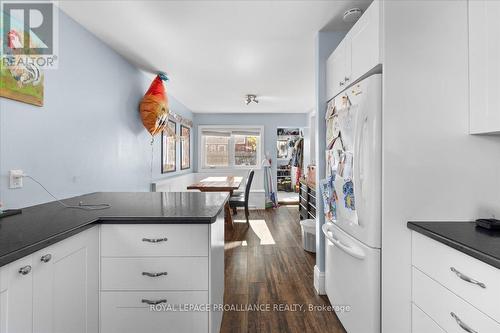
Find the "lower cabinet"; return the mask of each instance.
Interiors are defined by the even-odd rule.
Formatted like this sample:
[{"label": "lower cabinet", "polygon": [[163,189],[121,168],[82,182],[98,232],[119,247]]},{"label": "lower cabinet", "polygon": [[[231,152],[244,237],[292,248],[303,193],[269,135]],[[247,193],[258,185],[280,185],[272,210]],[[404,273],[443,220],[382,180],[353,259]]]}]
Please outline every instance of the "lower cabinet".
[{"label": "lower cabinet", "polygon": [[222,305],[224,290],[224,213],[220,212],[214,224],[163,224],[153,225],[143,224],[103,225],[93,227],[0,268],[0,333],[151,333],[155,332],[172,333],[219,333],[223,314],[218,307],[215,311],[206,304]]},{"label": "lower cabinet", "polygon": [[5,333],[7,331],[6,328],[6,321],[2,319],[6,318],[7,311],[5,310],[7,309],[6,304],[7,298],[3,296],[5,291],[0,290],[0,331],[1,333]]},{"label": "lower cabinet", "polygon": [[[147,333],[151,332],[178,333],[195,333],[208,332],[209,313],[202,307],[208,303],[208,291],[186,291],[174,292],[152,291],[144,292],[101,292],[101,333],[135,333],[142,332]],[[182,307],[184,305],[195,306],[199,309],[192,310]]]},{"label": "lower cabinet", "polygon": [[[222,212],[213,224],[101,224],[101,282],[100,289],[101,333],[151,333],[155,332],[170,333],[219,333],[222,319],[222,312],[207,305],[216,306],[223,303],[224,285],[224,216]],[[115,244],[126,250],[121,251]]]},{"label": "lower cabinet", "polygon": [[498,283],[500,279],[500,270],[474,258],[425,236],[413,231],[412,238],[412,333],[457,332],[472,332],[487,333],[500,332],[498,301],[500,294]]},{"label": "lower cabinet", "polygon": [[30,256],[16,261],[3,268],[4,272],[6,290],[0,294],[0,302],[2,306],[2,314],[0,326],[3,330],[1,333],[8,333],[12,332],[21,333],[33,332],[33,287],[32,256]]},{"label": "lower cabinet", "polygon": [[430,317],[414,304],[412,304],[412,333],[446,333],[442,328],[438,326],[436,322],[430,318]]},{"label": "lower cabinet", "polygon": [[0,333],[26,333],[30,332],[41,333],[97,333],[99,313],[98,306],[99,256],[98,227],[87,230],[1,268],[4,276],[5,290],[0,295]]}]

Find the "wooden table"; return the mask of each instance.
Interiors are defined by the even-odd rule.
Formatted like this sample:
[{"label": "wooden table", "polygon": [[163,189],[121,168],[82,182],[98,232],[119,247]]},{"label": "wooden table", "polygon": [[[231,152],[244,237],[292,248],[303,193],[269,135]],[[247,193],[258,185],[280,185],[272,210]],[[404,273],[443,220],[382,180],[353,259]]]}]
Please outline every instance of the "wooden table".
[{"label": "wooden table", "polygon": [[[192,184],[187,187],[188,190],[198,190],[202,192],[229,192],[230,195],[232,195],[234,190],[239,188],[244,177],[228,176],[212,176],[202,179],[200,182]],[[225,209],[225,223],[233,227],[233,221],[229,204],[229,202],[226,202]]]}]

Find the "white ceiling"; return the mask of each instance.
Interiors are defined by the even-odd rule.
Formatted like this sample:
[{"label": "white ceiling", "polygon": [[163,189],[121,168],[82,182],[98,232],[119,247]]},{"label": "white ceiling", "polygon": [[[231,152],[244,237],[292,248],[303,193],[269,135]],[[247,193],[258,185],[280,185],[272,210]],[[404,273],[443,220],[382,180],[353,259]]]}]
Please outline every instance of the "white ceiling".
[{"label": "white ceiling", "polygon": [[[170,78],[167,88],[169,93],[195,112],[308,112],[314,107],[314,39],[316,32],[323,29],[330,30],[347,31],[350,26],[342,21],[342,14],[346,9],[354,7],[366,8],[371,0],[289,1],[106,1],[77,1],[63,0],[58,3],[64,11],[138,67],[152,73],[162,70],[167,72]],[[244,94],[258,94],[259,104],[246,106],[243,101]]]}]

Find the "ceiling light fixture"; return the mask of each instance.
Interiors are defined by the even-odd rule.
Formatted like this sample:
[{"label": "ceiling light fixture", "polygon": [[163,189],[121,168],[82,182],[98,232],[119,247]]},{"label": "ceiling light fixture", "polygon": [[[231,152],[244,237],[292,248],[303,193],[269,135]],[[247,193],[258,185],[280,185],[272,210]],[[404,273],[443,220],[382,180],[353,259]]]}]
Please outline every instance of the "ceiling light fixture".
[{"label": "ceiling light fixture", "polygon": [[247,94],[245,97],[244,101],[246,105],[248,105],[252,102],[256,103],[257,104],[260,102],[257,100],[257,96],[253,94]]}]

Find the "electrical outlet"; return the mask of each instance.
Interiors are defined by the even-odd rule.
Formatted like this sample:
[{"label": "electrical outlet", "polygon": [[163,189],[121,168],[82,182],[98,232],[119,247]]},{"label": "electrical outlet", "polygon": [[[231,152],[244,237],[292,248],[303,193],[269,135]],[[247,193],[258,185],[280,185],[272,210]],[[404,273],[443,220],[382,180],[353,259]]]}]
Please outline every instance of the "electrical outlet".
[{"label": "electrical outlet", "polygon": [[9,188],[11,189],[22,188],[23,186],[23,171],[21,170],[10,170],[9,173]]}]

